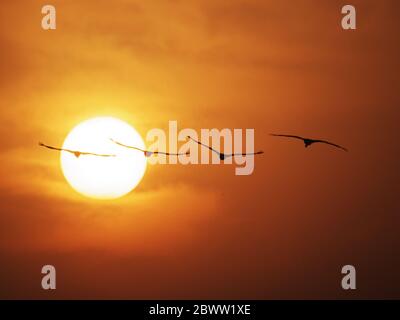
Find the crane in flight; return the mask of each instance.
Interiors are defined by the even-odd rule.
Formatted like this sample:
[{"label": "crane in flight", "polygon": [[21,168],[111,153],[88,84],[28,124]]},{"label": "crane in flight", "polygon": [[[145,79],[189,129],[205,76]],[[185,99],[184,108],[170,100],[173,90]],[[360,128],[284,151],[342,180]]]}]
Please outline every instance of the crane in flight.
[{"label": "crane in flight", "polygon": [[218,155],[220,160],[222,161],[229,157],[238,156],[242,156],[257,155],[265,153],[262,151],[260,151],[252,153],[232,153],[228,154],[222,153],[209,146],[198,141],[189,136],[187,138],[197,143],[198,144],[207,148]]},{"label": "crane in flight", "polygon": [[90,152],[86,152],[82,151],[59,148],[47,145],[41,142],[39,142],[39,146],[47,148],[52,150],[69,152],[69,153],[73,154],[76,158],[78,158],[82,155],[89,155],[101,157],[114,157],[117,155],[113,154],[99,154]]},{"label": "crane in flight", "polygon": [[190,151],[188,151],[184,153],[173,153],[158,151],[154,151],[144,150],[140,148],[132,146],[129,146],[114,140],[115,139],[110,139],[111,141],[120,146],[131,149],[139,151],[144,153],[145,157],[149,157],[153,155],[161,154],[163,155],[172,156],[189,155],[190,153]]},{"label": "crane in flight", "polygon": [[322,143],[330,145],[334,147],[339,148],[347,152],[348,150],[342,146],[339,145],[325,140],[314,139],[306,138],[299,136],[295,135],[277,134],[269,134],[272,136],[278,137],[282,137],[298,139],[303,141],[306,148],[315,143]]}]

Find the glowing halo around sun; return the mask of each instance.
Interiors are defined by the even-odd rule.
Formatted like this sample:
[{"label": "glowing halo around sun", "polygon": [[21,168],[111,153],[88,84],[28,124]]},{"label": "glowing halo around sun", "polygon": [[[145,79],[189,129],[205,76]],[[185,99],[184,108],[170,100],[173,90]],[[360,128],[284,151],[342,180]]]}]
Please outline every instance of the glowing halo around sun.
[{"label": "glowing halo around sun", "polygon": [[90,119],[79,124],[70,131],[63,144],[63,148],[72,150],[102,154],[115,154],[115,157],[102,157],[90,155],[82,155],[78,158],[68,152],[61,152],[61,168],[66,179],[73,189],[85,196],[98,199],[113,199],[121,197],[129,193],[139,184],[146,170],[146,159],[143,153],[116,145],[109,139],[111,138],[129,145],[144,149],[145,145],[139,133],[127,123],[112,117],[99,117]]}]

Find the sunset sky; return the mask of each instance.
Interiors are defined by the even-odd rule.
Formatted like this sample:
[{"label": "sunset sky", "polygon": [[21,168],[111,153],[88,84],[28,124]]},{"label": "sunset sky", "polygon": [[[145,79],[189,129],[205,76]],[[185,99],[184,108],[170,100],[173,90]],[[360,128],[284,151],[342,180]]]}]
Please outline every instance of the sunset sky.
[{"label": "sunset sky", "polygon": [[[0,298],[66,298],[157,299],[400,298],[399,167],[400,145],[399,140],[400,2],[393,0],[351,0],[357,11],[357,30],[345,31],[341,27],[343,1],[254,1],[190,0],[157,1],[51,0],[57,10],[57,30],[44,31],[41,27],[43,1],[5,1],[0,8],[0,177]],[[176,119],[179,128],[255,128],[255,149],[263,149],[266,154],[255,159],[255,170],[251,176],[234,176],[234,165],[149,165],[140,185],[126,196],[116,200],[93,200],[76,193],[67,183],[61,170],[59,154],[37,147],[38,140],[60,147],[72,128],[83,121],[97,116],[113,116],[131,124],[144,137],[151,128],[168,129],[168,121]],[[271,137],[272,132],[294,134],[330,140],[348,147],[348,153],[323,145],[316,145],[306,149],[301,142]],[[45,292],[41,287],[41,267],[48,263],[57,268],[57,290]],[[341,287],[341,267],[347,264],[355,265],[357,272],[357,291],[344,291]]]}]

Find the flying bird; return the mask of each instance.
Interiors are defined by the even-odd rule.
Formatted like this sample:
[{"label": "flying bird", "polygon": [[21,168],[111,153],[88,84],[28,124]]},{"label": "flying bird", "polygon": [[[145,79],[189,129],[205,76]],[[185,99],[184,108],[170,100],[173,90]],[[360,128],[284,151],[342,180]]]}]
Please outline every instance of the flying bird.
[{"label": "flying bird", "polygon": [[143,149],[132,146],[129,146],[121,143],[112,139],[109,139],[116,144],[126,148],[132,149],[143,152],[145,156],[145,157],[149,157],[155,154],[160,154],[170,156],[190,155],[190,151],[188,151],[184,153],[172,153],[159,151],[155,151],[143,150]]},{"label": "flying bird", "polygon": [[322,143],[330,145],[343,150],[347,152],[348,150],[345,148],[337,144],[324,140],[314,139],[306,138],[295,135],[276,134],[269,134],[272,136],[282,137],[293,138],[301,140],[303,140],[304,144],[306,148],[315,143]]},{"label": "flying bird", "polygon": [[196,140],[189,136],[187,138],[209,149],[218,155],[220,160],[222,161],[229,157],[237,156],[241,156],[256,155],[265,153],[263,151],[259,151],[254,153],[237,153],[225,154],[218,151],[209,146],[204,144],[199,141]]},{"label": "flying bird", "polygon": [[67,149],[54,147],[39,142],[39,146],[47,148],[52,150],[69,152],[69,153],[73,154],[76,158],[78,158],[82,155],[89,155],[103,157],[114,157],[117,155],[111,154],[99,154],[90,152],[86,152],[74,150]]}]

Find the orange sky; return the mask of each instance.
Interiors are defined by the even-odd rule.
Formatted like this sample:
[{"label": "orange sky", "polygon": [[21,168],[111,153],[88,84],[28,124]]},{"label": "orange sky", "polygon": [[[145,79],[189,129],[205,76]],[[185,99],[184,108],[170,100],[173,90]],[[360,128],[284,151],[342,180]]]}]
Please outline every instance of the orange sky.
[{"label": "orange sky", "polygon": [[[399,181],[397,132],[399,115],[399,1],[351,1],[357,10],[357,31],[343,31],[340,25],[342,1],[152,1],[86,1],[51,1],[57,10],[57,31],[43,31],[40,25],[42,1],[19,1],[3,3],[0,10],[0,116],[2,120],[0,162],[0,298],[348,298],[360,297],[399,298]],[[177,120],[180,128],[255,128],[255,148],[266,152],[256,160],[252,176],[235,176],[233,166],[193,166],[171,165],[149,166],[141,183],[129,196],[113,201],[90,200],[75,193],[64,180],[57,155],[37,147],[37,141],[42,140],[54,145],[61,145],[69,131],[82,120],[101,115],[115,116],[130,123],[144,136],[152,128],[167,129],[169,120]],[[302,144],[269,137],[269,132],[283,132],[332,140],[349,148],[348,154],[320,145],[305,150]],[[340,288],[341,267],[346,264],[356,265],[358,290],[346,293]],[[52,263],[57,269],[57,290],[51,293],[40,288],[41,266]]]}]

